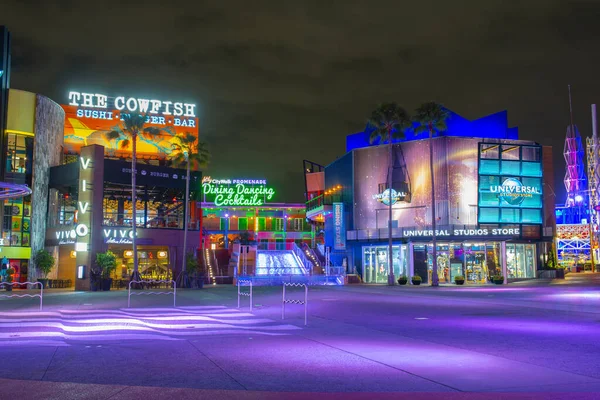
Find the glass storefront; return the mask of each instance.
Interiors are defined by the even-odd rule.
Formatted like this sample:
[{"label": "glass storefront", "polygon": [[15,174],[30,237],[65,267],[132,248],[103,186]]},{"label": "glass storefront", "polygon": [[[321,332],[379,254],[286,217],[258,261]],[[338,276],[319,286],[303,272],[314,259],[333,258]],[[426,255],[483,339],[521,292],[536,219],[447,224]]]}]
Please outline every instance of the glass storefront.
[{"label": "glass storefront", "polygon": [[[363,247],[363,282],[368,283],[387,283],[389,271],[389,246],[369,246]],[[392,259],[395,279],[403,275],[409,276],[408,263],[408,245],[396,245],[392,247]]]},{"label": "glass storefront", "polygon": [[[138,259],[139,271],[142,279],[163,280],[168,279],[172,279],[172,271],[169,262],[168,251],[167,247],[156,247],[138,246]],[[108,249],[117,255],[117,267],[114,278],[119,279],[128,279],[131,275],[133,271],[133,252],[129,246],[117,245],[109,245]]]},{"label": "glass storefront", "polygon": [[535,278],[535,272],[536,268],[535,264],[536,257],[535,244],[520,244],[506,243],[507,269],[508,279]]}]

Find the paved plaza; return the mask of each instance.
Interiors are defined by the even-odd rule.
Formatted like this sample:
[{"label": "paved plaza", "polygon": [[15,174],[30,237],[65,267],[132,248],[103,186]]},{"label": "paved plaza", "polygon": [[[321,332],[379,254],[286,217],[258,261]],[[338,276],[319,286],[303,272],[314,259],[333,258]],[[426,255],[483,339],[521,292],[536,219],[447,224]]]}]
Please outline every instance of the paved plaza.
[{"label": "paved plaza", "polygon": [[[600,397],[600,275],[570,275],[565,281],[537,281],[498,286],[472,287],[392,287],[381,286],[309,287],[308,323],[305,327],[302,305],[287,305],[286,320],[281,320],[281,287],[254,287],[254,309],[250,313],[247,298],[242,298],[242,308],[237,309],[236,287],[220,286],[178,292],[176,309],[169,296],[139,296],[132,298],[131,308],[127,308],[127,291],[86,293],[51,291],[44,296],[44,309],[40,313],[36,299],[0,299],[0,399],[89,398],[99,399],[144,398],[212,398],[216,399],[335,398],[366,399],[406,398],[482,399],[487,398],[541,399],[570,398],[591,399]],[[290,289],[289,296],[300,299],[304,294]]]}]

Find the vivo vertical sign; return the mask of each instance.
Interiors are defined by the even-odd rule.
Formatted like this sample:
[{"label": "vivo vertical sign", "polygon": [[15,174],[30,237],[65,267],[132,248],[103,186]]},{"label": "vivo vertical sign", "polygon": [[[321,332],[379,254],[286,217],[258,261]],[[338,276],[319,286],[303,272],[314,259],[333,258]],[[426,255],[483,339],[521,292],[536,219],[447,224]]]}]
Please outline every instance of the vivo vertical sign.
[{"label": "vivo vertical sign", "polygon": [[334,234],[334,250],[346,250],[346,237],[344,217],[344,203],[333,203],[333,212]]}]

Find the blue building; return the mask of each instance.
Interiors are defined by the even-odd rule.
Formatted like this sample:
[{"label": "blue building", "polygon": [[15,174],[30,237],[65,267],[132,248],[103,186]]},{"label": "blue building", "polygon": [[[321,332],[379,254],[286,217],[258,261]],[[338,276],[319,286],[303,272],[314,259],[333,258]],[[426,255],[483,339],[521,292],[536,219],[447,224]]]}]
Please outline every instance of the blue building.
[{"label": "blue building", "polygon": [[[388,250],[389,196],[387,190],[392,190],[392,254],[394,275],[421,276],[424,282],[430,282],[432,270],[432,244],[431,181],[429,165],[429,152],[432,145],[434,157],[436,224],[438,277],[441,283],[451,283],[457,275],[464,276],[467,283],[482,284],[490,282],[493,275],[502,275],[509,280],[535,278],[538,267],[542,265],[551,246],[555,227],[552,173],[552,149],[531,141],[519,140],[517,128],[508,126],[507,112],[504,111],[471,121],[453,113],[448,121],[448,130],[430,140],[427,133],[415,135],[408,131],[404,140],[393,141],[393,160],[389,159],[388,144],[369,143],[370,130],[349,135],[346,142],[347,153],[324,168],[324,172],[306,172],[308,182],[314,174],[324,174],[322,191],[308,190],[307,217],[316,223],[323,223],[325,248],[330,250],[331,265],[346,266],[348,274],[355,273],[366,283],[386,283],[389,271]],[[390,162],[393,166],[392,185],[388,184],[387,173]]]}]

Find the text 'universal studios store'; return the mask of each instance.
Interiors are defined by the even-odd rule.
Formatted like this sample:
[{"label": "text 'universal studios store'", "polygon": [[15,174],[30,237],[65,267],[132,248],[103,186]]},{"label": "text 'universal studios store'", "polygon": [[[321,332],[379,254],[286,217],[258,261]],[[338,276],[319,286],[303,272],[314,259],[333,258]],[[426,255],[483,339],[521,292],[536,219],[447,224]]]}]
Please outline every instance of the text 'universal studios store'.
[{"label": "text 'universal studios store'", "polygon": [[[544,263],[551,245],[555,223],[552,181],[552,149],[530,141],[518,140],[516,128],[507,128],[506,111],[474,121],[468,121],[454,113],[448,124],[448,132],[432,139],[417,136],[393,145],[392,214],[392,254],[394,275],[421,276],[424,282],[430,282],[432,270],[432,240],[431,181],[429,165],[429,150],[433,146],[435,188],[437,259],[439,282],[452,283],[455,276],[463,276],[468,284],[487,284],[493,275],[503,275],[507,280],[535,278],[537,269]],[[389,160],[389,145],[370,146],[366,140],[370,132],[348,136],[348,154],[325,168],[325,188],[340,188],[329,192],[332,213],[325,214],[326,245],[332,249],[332,260],[339,265],[347,265],[349,272],[356,271],[365,283],[386,283],[389,272],[388,244],[389,198],[387,179]]]}]

